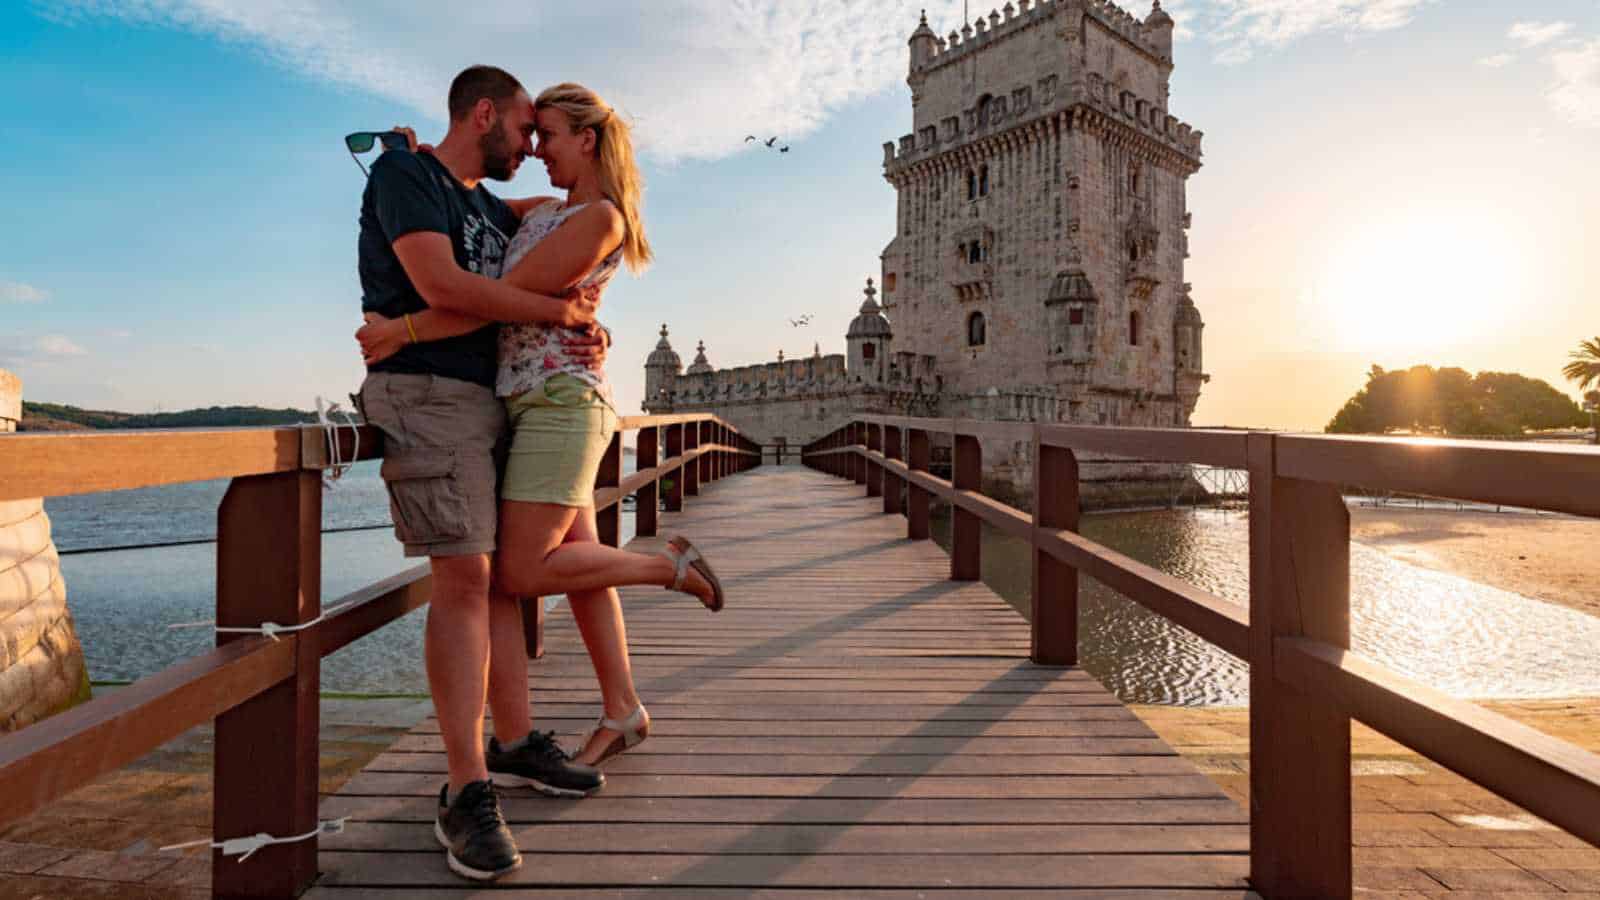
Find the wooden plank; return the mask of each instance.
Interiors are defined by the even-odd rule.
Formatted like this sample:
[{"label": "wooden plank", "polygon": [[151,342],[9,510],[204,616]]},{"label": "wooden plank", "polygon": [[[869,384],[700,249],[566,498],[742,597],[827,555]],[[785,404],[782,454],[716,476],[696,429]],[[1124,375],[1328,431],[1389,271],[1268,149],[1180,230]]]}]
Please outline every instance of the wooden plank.
[{"label": "wooden plank", "polygon": [[[953,509],[951,531],[950,574],[951,581],[978,581],[981,577],[981,529],[979,516],[964,505],[959,504]],[[958,491],[978,492],[981,488],[982,468],[981,446],[977,438],[969,435],[957,435],[954,440],[953,475],[953,487]]]},{"label": "wooden plank", "polygon": [[1341,710],[1297,689],[1278,677],[1274,658],[1275,642],[1281,638],[1307,637],[1349,648],[1349,515],[1337,487],[1276,476],[1274,435],[1253,435],[1250,444],[1250,695],[1251,881],[1267,896],[1348,897],[1352,892],[1350,718]]},{"label": "wooden plank", "polygon": [[324,657],[371,633],[381,627],[427,604],[431,596],[431,570],[427,564],[421,564],[340,598],[328,608],[343,607],[339,612],[306,632],[308,641],[314,638],[317,655]]},{"label": "wooden plank", "polygon": [[1340,647],[1307,639],[1279,638],[1275,662],[1279,676],[1304,694],[1330,698],[1350,715],[1591,844],[1600,845],[1600,756],[1473,704],[1457,700]]},{"label": "wooden plank", "polygon": [[10,434],[0,441],[0,501],[81,494],[205,480],[294,471],[300,467],[300,429],[292,428],[263,429],[100,431],[91,432]]},{"label": "wooden plank", "polygon": [[[1082,737],[1149,738],[1155,734],[1139,720],[1085,721],[1055,716],[1026,721],[996,720],[982,718],[942,719],[927,722],[905,721],[880,721],[869,718],[854,720],[829,720],[825,730],[830,735],[869,737],[884,735],[900,738],[915,737]],[[663,724],[662,732],[678,735],[733,737],[759,736],[772,737],[805,737],[817,734],[821,728],[817,723],[786,720],[760,720],[740,721],[688,718],[674,722],[669,731]],[[540,716],[541,726],[575,731],[592,724],[595,717],[592,712],[584,718]],[[415,731],[420,734],[436,733],[437,724],[422,723]]]},{"label": "wooden plank", "polygon": [[[769,755],[739,754],[647,755],[631,752],[606,765],[607,776],[649,776],[720,775],[744,777],[916,777],[923,778],[1005,776],[1125,776],[1193,774],[1192,763],[1176,755],[1136,755],[972,756],[945,754],[911,753],[880,757],[814,754],[793,756],[783,752]],[[437,752],[415,753],[392,751],[376,757],[364,768],[372,772],[405,773],[430,773],[443,777],[447,772],[443,749]]]},{"label": "wooden plank", "polygon": [[[836,900],[841,894],[836,890],[725,888],[554,888],[525,887],[497,890],[494,895],[512,900],[718,900]],[[1039,890],[1010,890],[1005,893],[1008,900],[1187,900],[1262,900],[1252,891],[1231,890],[1071,889],[1051,888]],[[392,900],[394,893],[385,888],[341,887],[315,887],[304,896],[304,900]],[[435,886],[408,888],[407,896],[433,900],[482,900],[483,888]],[[852,889],[849,896],[861,900],[928,900],[929,894],[921,890]],[[993,900],[994,893],[986,889],[972,890],[939,890],[938,900]]]},{"label": "wooden plank", "polygon": [[[622,823],[612,824],[543,823],[513,828],[519,846],[534,848],[541,854],[587,854],[599,846],[611,853],[752,854],[876,855],[904,853],[909,846],[921,853],[1002,855],[1107,853],[1124,854],[1173,853],[1242,853],[1248,851],[1248,829],[1235,825],[1189,825],[1158,828],[1122,825],[791,825],[782,823],[751,825]],[[430,831],[410,824],[357,822],[326,842],[330,851],[435,852],[438,845]]]},{"label": "wooden plank", "polygon": [[[317,830],[320,651],[313,638],[297,643],[293,675],[215,718],[212,828],[219,841],[256,834],[299,835]],[[216,622],[219,627],[256,627],[266,622],[298,626],[320,615],[322,482],[315,470],[234,479],[220,503],[218,519]],[[223,857],[221,849],[212,849],[212,891],[218,897],[289,898],[304,890],[317,876],[317,842],[313,840],[264,847],[248,859]],[[216,637],[219,647],[250,638],[220,631]]]},{"label": "wooden plank", "polygon": [[[829,756],[848,754],[888,759],[898,755],[940,755],[964,759],[1021,756],[1061,757],[1077,755],[1099,755],[1171,756],[1176,754],[1156,737],[1031,737],[1001,736],[933,737],[919,734],[913,743],[896,737],[856,736],[826,736],[744,737],[733,742],[719,737],[694,737],[668,732],[653,735],[611,766],[622,766],[639,757],[675,755],[714,756],[731,765],[737,765],[725,757],[744,755],[789,759],[814,755]],[[391,748],[395,752],[443,752],[443,743],[436,732],[403,734]],[[587,729],[573,728],[556,734],[564,746],[581,737]]]},{"label": "wooden plank", "polygon": [[[1078,660],[1078,570],[1041,549],[1035,535],[1030,535],[1033,551],[1030,633],[1031,643],[1030,658],[1035,664],[1053,666],[1075,666]],[[1072,451],[1043,445],[1034,436],[1034,530],[1077,532],[1079,524],[1079,473],[1076,458]]]},{"label": "wooden plank", "polygon": [[[850,890],[866,887],[907,887],[929,889],[976,887],[998,890],[1070,886],[1092,888],[1245,888],[1246,863],[1242,856],[1226,854],[1033,855],[1021,866],[1016,857],[972,854],[879,854],[875,855],[737,854],[720,855],[608,853],[605,866],[596,866],[588,855],[524,852],[524,865],[496,885],[644,886],[666,884],[682,887],[831,887]],[[422,853],[327,852],[322,855],[325,885],[393,886],[399,888],[430,885],[457,886],[457,877],[442,865],[437,851]]]},{"label": "wooden plank", "polygon": [[289,677],[295,669],[295,638],[275,642],[259,637],[238,641],[168,667],[158,673],[0,739],[0,827],[34,813],[78,787],[129,764],[164,743]]},{"label": "wooden plank", "polygon": [[[657,535],[658,523],[658,508],[660,500],[659,476],[657,476],[638,486],[635,495],[635,532],[637,536],[650,537]],[[659,441],[660,430],[656,426],[640,430],[636,442],[636,469],[654,471],[658,463]]]},{"label": "wooden plank", "polygon": [[[1236,803],[1218,795],[1207,797],[1147,799],[1036,799],[1017,797],[1003,799],[837,798],[687,797],[670,799],[624,796],[612,786],[582,801],[558,801],[525,791],[506,791],[501,799],[506,819],[511,823],[570,822],[741,823],[838,824],[943,825],[1015,824],[1026,825],[1120,824],[1162,827],[1193,824],[1248,824],[1248,818]],[[437,815],[437,790],[430,796],[360,796],[342,792],[323,801],[323,815],[369,821],[432,823]]]},{"label": "wooden plank", "polygon": [[[595,481],[596,503],[596,526],[599,543],[613,547],[620,546],[620,497],[632,492],[633,488],[621,488],[622,474],[622,431],[614,431],[600,462]],[[609,489],[617,498],[601,506],[597,495]]]}]

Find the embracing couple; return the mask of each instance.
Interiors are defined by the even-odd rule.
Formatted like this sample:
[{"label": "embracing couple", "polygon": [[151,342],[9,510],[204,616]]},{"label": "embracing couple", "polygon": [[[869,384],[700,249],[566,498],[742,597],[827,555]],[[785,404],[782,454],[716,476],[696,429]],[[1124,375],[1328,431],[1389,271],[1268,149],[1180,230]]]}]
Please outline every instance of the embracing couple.
[{"label": "embracing couple", "polygon": [[[628,552],[599,543],[592,497],[598,466],[618,423],[603,365],[610,335],[595,320],[602,291],[622,263],[639,272],[652,258],[640,214],[641,185],[627,123],[593,92],[576,84],[556,85],[532,98],[510,73],[476,65],[459,74],[449,89],[449,132],[435,147],[385,152],[372,167],[360,216],[359,267],[367,323],[357,335],[369,371],[358,396],[365,419],[386,438],[382,474],[389,491],[395,528],[408,556],[430,558],[433,591],[424,638],[427,675],[447,756],[448,782],[441,790],[435,832],[455,873],[478,880],[496,879],[522,863],[500,809],[494,785],[522,785],[560,796],[585,796],[604,784],[596,765],[645,739],[650,721],[634,688],[617,586],[654,584],[691,594],[714,612],[723,606],[722,585],[688,539],[673,538],[662,556]],[[595,670],[604,702],[598,724],[573,755],[532,724],[520,598],[565,593]],[[485,179],[508,181],[529,155],[542,161],[559,196],[502,201],[482,186]],[[486,702],[495,732],[485,748],[483,729]]]}]

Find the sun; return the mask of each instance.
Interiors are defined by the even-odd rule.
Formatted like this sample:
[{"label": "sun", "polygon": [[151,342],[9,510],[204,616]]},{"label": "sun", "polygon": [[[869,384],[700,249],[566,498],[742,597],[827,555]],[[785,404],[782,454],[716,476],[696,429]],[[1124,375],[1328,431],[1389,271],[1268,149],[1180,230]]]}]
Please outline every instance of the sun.
[{"label": "sun", "polygon": [[1348,239],[1335,245],[1326,258],[1326,268],[1310,298],[1330,326],[1329,337],[1340,350],[1375,354],[1405,351],[1420,361],[1434,361],[1431,356],[1493,334],[1519,314],[1519,295],[1526,289],[1530,255],[1522,230],[1511,223],[1481,214],[1406,216],[1363,223],[1350,230]]}]

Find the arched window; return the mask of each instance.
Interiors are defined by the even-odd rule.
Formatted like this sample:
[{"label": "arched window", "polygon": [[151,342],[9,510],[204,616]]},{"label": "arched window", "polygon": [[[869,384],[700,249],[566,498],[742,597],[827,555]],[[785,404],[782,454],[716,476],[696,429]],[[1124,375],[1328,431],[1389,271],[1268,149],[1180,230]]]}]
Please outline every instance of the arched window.
[{"label": "arched window", "polygon": [[1138,346],[1140,342],[1140,333],[1141,317],[1137,311],[1130,313],[1129,324],[1129,334],[1130,344],[1134,346]]},{"label": "arched window", "polygon": [[1129,245],[1129,256],[1130,262],[1137,262],[1139,258],[1139,249],[1137,241],[1130,240]]},{"label": "arched window", "polygon": [[875,344],[869,342],[863,345],[863,360],[867,362],[875,361]]},{"label": "arched window", "polygon": [[981,243],[976,240],[967,245],[968,251],[967,262],[974,264],[981,262],[983,258],[983,248]]},{"label": "arched window", "polygon": [[980,168],[979,175],[978,192],[979,196],[986,196],[989,192],[989,170],[986,164]]},{"label": "arched window", "polygon": [[974,347],[986,345],[986,323],[982,312],[974,312],[968,318],[967,327],[968,345]]},{"label": "arched window", "polygon": [[1135,195],[1139,193],[1141,173],[1140,164],[1136,161],[1130,165],[1128,183],[1130,194]]},{"label": "arched window", "polygon": [[980,128],[985,126],[989,123],[990,109],[992,99],[991,95],[985,94],[979,100],[977,104],[977,115],[978,123]]},{"label": "arched window", "polygon": [[973,200],[977,198],[978,194],[978,179],[975,170],[968,170],[966,174],[968,199]]},{"label": "arched window", "polygon": [[887,294],[895,291],[897,282],[896,273],[886,273],[884,281],[884,292]]}]

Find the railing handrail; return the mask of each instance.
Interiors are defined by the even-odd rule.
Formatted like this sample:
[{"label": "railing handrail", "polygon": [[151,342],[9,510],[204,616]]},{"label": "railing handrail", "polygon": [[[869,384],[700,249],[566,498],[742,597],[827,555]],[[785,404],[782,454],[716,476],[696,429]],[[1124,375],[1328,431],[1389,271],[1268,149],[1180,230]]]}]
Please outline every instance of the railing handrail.
[{"label": "railing handrail", "polygon": [[[6,435],[0,438],[0,502],[225,478],[233,479],[219,509],[217,622],[230,627],[258,628],[266,622],[307,627],[273,636],[219,633],[217,647],[0,740],[0,826],[28,814],[105,773],[122,767],[194,726],[217,719],[214,829],[223,839],[257,833],[296,834],[314,830],[317,783],[316,697],[322,658],[429,602],[430,570],[424,564],[354,591],[327,608],[337,611],[324,617],[320,596],[321,472],[331,464],[327,429],[316,425],[229,429],[189,429]],[[601,541],[617,545],[621,498],[636,494],[637,535],[655,535],[658,503],[676,511],[702,484],[761,464],[761,447],[719,417],[705,413],[621,418],[596,478],[595,503]],[[266,848],[244,863],[213,858],[213,890],[216,894],[294,897],[315,878],[315,841]],[[375,428],[336,428],[340,462],[381,458],[382,440]],[[542,650],[542,602],[523,602],[528,645],[534,656]],[[637,472],[623,476],[622,436],[637,430]],[[258,756],[268,741],[275,746],[270,761]],[[282,568],[263,563],[281,557]]]},{"label": "railing handrail", "polygon": [[[1350,892],[1349,722],[1357,719],[1593,844],[1600,844],[1600,756],[1400,675],[1349,650],[1349,521],[1340,490],[1349,485],[1600,517],[1600,448],[1564,445],[1150,428],[1121,428],[864,415],[801,449],[806,464],[865,485],[869,496],[883,495],[885,513],[906,512],[909,538],[927,538],[928,505],[935,497],[953,506],[952,579],[976,578],[980,549],[977,522],[985,522],[1031,543],[1037,558],[1063,567],[1035,564],[1032,656],[1048,664],[1076,664],[1076,572],[1080,570],[1251,664],[1252,884],[1265,895],[1340,896]],[[1251,605],[1229,602],[1077,535],[1079,450],[1117,455],[1133,463],[1153,461],[1225,466],[1249,470],[1251,490]],[[982,439],[1032,442],[1035,480],[1032,516],[987,497],[978,490]],[[954,477],[949,481],[928,474],[928,448],[932,434],[948,435],[954,445]]]}]

